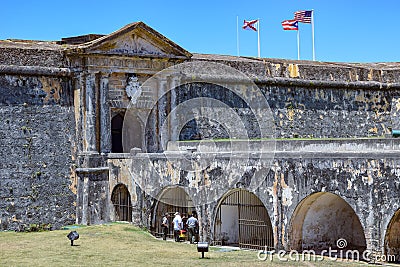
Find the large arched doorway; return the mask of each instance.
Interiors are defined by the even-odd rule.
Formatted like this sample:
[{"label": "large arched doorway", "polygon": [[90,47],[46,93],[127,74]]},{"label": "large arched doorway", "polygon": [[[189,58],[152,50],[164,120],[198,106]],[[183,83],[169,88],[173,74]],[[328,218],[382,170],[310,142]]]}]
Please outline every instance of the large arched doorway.
[{"label": "large arched doorway", "polygon": [[391,220],[388,226],[385,237],[385,254],[387,257],[388,261],[393,262],[400,262],[400,210],[398,210],[394,215]]},{"label": "large arched doorway", "polygon": [[[313,250],[317,252],[330,249],[357,250],[361,252],[366,249],[366,242],[363,228],[358,217],[350,205],[340,197],[334,194],[325,192],[319,192],[311,195],[302,200],[298,205],[295,210],[291,220],[289,236],[290,244],[290,248],[297,251],[308,250]],[[344,240],[338,247],[337,243],[339,239]],[[341,248],[344,244],[348,244]]]},{"label": "large arched doorway", "polygon": [[114,209],[115,220],[118,221],[126,221],[131,222],[132,220],[132,207],[130,194],[127,188],[124,184],[120,184],[116,186],[115,187],[112,193],[112,197],[111,198]]},{"label": "large arched doorway", "polygon": [[161,192],[155,205],[154,211],[153,213],[152,234],[159,238],[163,234],[161,225],[162,217],[167,213],[170,215],[169,220],[170,225],[169,230],[168,237],[173,238],[173,228],[172,223],[174,216],[174,212],[179,212],[184,222],[185,222],[188,217],[188,215],[194,213],[197,217],[197,213],[195,210],[192,200],[182,187],[168,187]]},{"label": "large arched doorway", "polygon": [[259,249],[273,249],[273,231],[269,215],[264,205],[256,195],[246,190],[240,189],[236,189],[229,192],[223,197],[218,206],[214,223],[214,243],[224,245],[239,246],[240,248]]}]

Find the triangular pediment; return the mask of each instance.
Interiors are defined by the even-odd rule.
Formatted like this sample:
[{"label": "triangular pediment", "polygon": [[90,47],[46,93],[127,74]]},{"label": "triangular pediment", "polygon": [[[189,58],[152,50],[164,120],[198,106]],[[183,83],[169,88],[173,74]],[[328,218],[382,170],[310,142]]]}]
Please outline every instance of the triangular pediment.
[{"label": "triangular pediment", "polygon": [[80,47],[85,53],[94,54],[128,55],[137,56],[146,56],[166,58],[189,58],[193,55],[170,40],[142,22],[137,22],[128,25],[117,31],[87,43],[80,45]]}]

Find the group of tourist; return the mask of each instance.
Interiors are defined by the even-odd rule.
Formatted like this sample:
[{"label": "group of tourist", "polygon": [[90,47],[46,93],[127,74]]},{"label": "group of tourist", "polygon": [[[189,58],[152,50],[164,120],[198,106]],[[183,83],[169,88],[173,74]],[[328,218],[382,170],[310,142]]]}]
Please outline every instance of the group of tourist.
[{"label": "group of tourist", "polygon": [[[174,241],[179,242],[183,230],[185,230],[185,226],[186,226],[188,235],[188,239],[192,245],[197,239],[199,226],[197,215],[194,211],[191,215],[190,215],[188,219],[182,218],[180,213],[179,212],[175,212],[173,221],[174,235]],[[165,241],[169,231],[169,213],[165,213],[165,215],[163,216],[161,225],[163,230],[163,238]]]}]

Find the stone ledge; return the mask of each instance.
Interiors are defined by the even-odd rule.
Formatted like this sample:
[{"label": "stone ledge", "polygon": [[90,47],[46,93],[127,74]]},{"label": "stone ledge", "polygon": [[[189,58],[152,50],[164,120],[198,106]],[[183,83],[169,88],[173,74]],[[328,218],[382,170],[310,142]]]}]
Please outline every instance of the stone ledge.
[{"label": "stone ledge", "polygon": [[6,65],[0,65],[0,73],[3,74],[11,74],[28,75],[39,76],[37,75],[52,76],[60,76],[64,77],[71,76],[71,72],[69,68],[44,67],[40,66],[26,66]]},{"label": "stone ledge", "polygon": [[245,151],[225,152],[194,152],[190,154],[181,152],[157,153],[140,153],[135,156],[128,156],[124,159],[137,159],[141,160],[145,159],[154,160],[179,160],[181,159],[197,161],[210,158],[217,159],[249,159],[272,160],[276,158],[291,158],[295,159],[299,158],[322,159],[341,158],[345,159],[356,158],[362,158],[377,159],[390,158],[397,159],[400,155],[400,150],[384,151],[378,150],[376,151],[334,151],[330,152],[324,151],[274,151],[263,153],[250,153]]},{"label": "stone ledge", "polygon": [[400,138],[332,138],[330,139],[277,139],[255,140],[213,140],[191,141],[172,141],[168,143],[167,151],[178,151],[183,152],[189,147],[193,147],[203,152],[217,152],[240,151],[281,151],[290,152],[294,151],[305,152],[350,152],[399,151],[400,153]]},{"label": "stone ledge", "polygon": [[75,171],[77,173],[93,173],[104,172],[109,171],[109,167],[98,167],[94,168],[76,168]]},{"label": "stone ledge", "polygon": [[230,75],[215,75],[201,74],[195,73],[191,76],[190,73],[184,73],[187,75],[182,77],[182,81],[189,82],[204,82],[213,83],[242,84],[246,84],[250,85],[249,82],[251,81],[258,85],[278,85],[285,86],[310,87],[333,88],[367,89],[400,89],[400,83],[390,83],[374,81],[355,81],[351,82],[345,81],[338,81],[316,80],[304,78],[305,79],[295,78],[275,77],[249,78],[249,80],[246,80],[241,77],[238,77]]}]

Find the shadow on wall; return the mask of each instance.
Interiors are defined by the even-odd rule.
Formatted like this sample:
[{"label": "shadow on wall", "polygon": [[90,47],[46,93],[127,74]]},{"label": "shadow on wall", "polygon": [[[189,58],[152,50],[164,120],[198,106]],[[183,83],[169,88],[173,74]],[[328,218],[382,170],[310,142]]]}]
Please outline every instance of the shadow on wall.
[{"label": "shadow on wall", "polygon": [[366,249],[366,242],[363,228],[358,217],[350,205],[340,197],[332,193],[324,192],[318,192],[307,197],[299,203],[294,212],[291,220],[289,236],[290,242],[290,249],[298,251],[309,250],[320,251],[331,248],[337,250],[337,241],[340,239],[346,239],[347,245],[343,250],[357,250],[361,252]]}]

